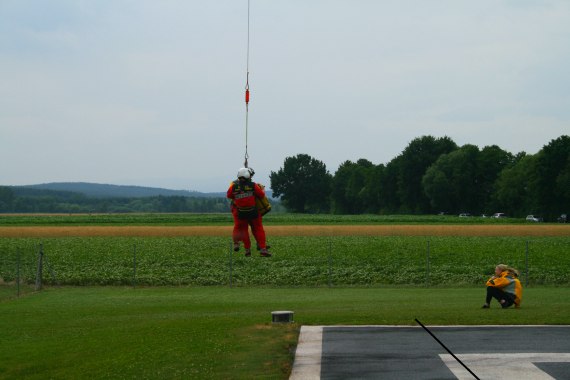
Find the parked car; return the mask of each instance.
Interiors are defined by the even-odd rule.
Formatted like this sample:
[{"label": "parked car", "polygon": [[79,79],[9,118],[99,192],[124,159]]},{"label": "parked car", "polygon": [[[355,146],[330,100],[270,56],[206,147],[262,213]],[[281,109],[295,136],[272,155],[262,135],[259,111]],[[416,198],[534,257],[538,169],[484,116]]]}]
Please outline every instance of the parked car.
[{"label": "parked car", "polygon": [[482,219],[483,218],[487,218],[488,216],[485,214],[481,214]]},{"label": "parked car", "polygon": [[469,213],[463,213],[459,214],[459,217],[469,217],[472,215]]},{"label": "parked car", "polygon": [[492,216],[492,218],[505,218],[507,217],[505,213],[494,213]]},{"label": "parked car", "polygon": [[537,222],[543,222],[543,218],[539,216],[531,215],[527,215],[526,220],[526,221]]},{"label": "parked car", "polygon": [[560,223],[567,223],[567,214],[561,214],[561,216],[556,220]]}]

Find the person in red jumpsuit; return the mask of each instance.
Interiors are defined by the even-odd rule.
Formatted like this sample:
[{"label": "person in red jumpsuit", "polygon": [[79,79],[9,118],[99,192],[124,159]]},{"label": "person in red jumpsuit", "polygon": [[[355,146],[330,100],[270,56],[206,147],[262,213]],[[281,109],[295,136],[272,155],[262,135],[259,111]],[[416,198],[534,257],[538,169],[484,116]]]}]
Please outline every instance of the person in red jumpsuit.
[{"label": "person in red jumpsuit", "polygon": [[234,250],[238,252],[240,245],[240,241],[243,241],[246,256],[251,256],[251,242],[249,236],[248,226],[251,226],[253,234],[260,249],[260,255],[264,257],[270,257],[271,253],[268,252],[266,244],[266,237],[262,222],[262,217],[259,213],[256,207],[256,198],[264,198],[265,194],[262,188],[251,180],[252,172],[249,168],[241,168],[238,172],[238,179],[232,182],[227,192],[227,198],[232,200],[231,210],[234,220],[234,226],[232,236],[234,244]]}]

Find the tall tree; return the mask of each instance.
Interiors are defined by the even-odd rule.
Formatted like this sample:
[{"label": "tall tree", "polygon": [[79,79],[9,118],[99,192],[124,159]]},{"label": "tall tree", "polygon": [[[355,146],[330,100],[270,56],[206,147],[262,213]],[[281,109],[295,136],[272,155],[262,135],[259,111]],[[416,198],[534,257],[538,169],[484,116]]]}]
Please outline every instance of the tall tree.
[{"label": "tall tree", "polygon": [[500,173],[507,167],[513,165],[515,159],[512,154],[495,145],[484,147],[479,153],[477,161],[477,175],[478,203],[476,208],[481,211],[490,208],[492,196],[495,192],[495,183]]},{"label": "tall tree", "polygon": [[13,207],[14,198],[14,194],[11,188],[9,187],[4,186],[0,186],[0,212],[5,212],[12,211]]},{"label": "tall tree", "polygon": [[379,213],[382,208],[382,197],[381,197],[385,166],[382,164],[372,166],[369,170],[367,181],[365,188],[361,191],[364,202],[366,205],[365,212],[374,214]]},{"label": "tall tree", "polygon": [[341,214],[360,214],[367,211],[367,199],[368,186],[370,182],[370,177],[375,166],[369,161],[365,159],[360,159],[355,163],[346,160],[338,169],[333,178],[331,195],[333,202],[333,212]]},{"label": "tall tree", "polygon": [[562,212],[568,213],[565,207],[570,207],[570,156],[569,156],[565,166],[558,176],[556,182],[556,187],[557,191],[564,202],[561,208]]},{"label": "tall tree", "polygon": [[399,212],[401,204],[400,198],[398,195],[398,178],[400,170],[400,165],[403,157],[400,155],[390,161],[382,172],[382,177],[380,189],[380,214],[387,214]]},{"label": "tall tree", "polygon": [[457,145],[448,137],[436,138],[433,136],[422,136],[411,141],[401,154],[401,158],[398,179],[398,194],[401,204],[401,211],[415,213],[425,213],[431,210],[430,203],[421,185],[422,178],[430,165],[431,165],[443,154],[449,153],[457,149]]},{"label": "tall tree", "polygon": [[545,215],[552,218],[563,212],[567,212],[570,207],[570,198],[568,197],[567,182],[566,180],[569,169],[567,168],[570,156],[570,137],[564,134],[543,147],[539,154],[537,165],[537,172],[538,176],[537,183],[537,188],[540,208]]},{"label": "tall tree", "polygon": [[368,204],[366,198],[368,189],[367,188],[370,182],[370,177],[375,166],[369,161],[365,159],[359,159],[354,167],[354,169],[348,183],[348,186],[346,191],[346,195],[352,206],[350,213],[353,214],[361,214],[367,211]]},{"label": "tall tree", "polygon": [[436,210],[452,212],[479,212],[478,192],[480,191],[477,185],[477,161],[479,153],[478,147],[473,145],[464,145],[459,149],[448,154],[442,155],[426,172],[422,180],[422,184],[426,195],[430,200],[432,207]]},{"label": "tall tree", "polygon": [[513,216],[523,216],[527,214],[540,214],[537,195],[537,165],[538,155],[524,155],[513,165],[504,169],[499,175],[494,186],[495,191],[492,197],[494,206],[496,211],[501,211]]},{"label": "tall tree", "polygon": [[347,198],[347,190],[349,186],[349,182],[355,165],[352,161],[347,160],[341,164],[333,176],[331,194],[332,206],[333,212],[339,214],[345,214],[350,213],[351,207],[350,201]]},{"label": "tall tree", "polygon": [[330,211],[330,198],[332,177],[326,168],[324,163],[306,154],[300,154],[293,157],[287,157],[284,162],[284,166],[276,172],[271,171],[270,176],[271,187],[273,191],[273,195],[277,197],[281,196],[284,205],[292,211],[301,213],[308,212],[326,212]]}]

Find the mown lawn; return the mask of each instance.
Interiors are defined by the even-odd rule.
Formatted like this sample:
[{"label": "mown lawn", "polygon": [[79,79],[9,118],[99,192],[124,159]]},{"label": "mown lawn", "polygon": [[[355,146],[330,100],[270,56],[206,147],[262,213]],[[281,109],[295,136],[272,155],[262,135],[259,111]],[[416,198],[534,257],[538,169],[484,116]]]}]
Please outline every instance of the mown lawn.
[{"label": "mown lawn", "polygon": [[[167,287],[134,289],[121,287],[62,287],[0,301],[0,378],[7,379],[147,378],[244,379],[258,378],[287,379],[291,366],[300,325],[377,324],[412,325],[416,317],[426,325],[519,324],[570,324],[570,288],[556,288],[542,287],[525,289],[523,308],[502,310],[497,307],[487,310],[480,309],[484,293],[483,287],[426,289],[414,288],[285,288]],[[295,312],[295,324],[271,324],[270,312],[275,310],[291,310]]]}]

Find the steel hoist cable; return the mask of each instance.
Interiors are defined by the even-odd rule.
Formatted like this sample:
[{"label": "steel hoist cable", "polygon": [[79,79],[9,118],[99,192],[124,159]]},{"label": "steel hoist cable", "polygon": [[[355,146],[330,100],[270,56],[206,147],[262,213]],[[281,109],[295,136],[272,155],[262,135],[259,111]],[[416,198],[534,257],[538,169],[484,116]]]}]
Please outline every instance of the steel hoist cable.
[{"label": "steel hoist cable", "polygon": [[247,17],[247,55],[246,72],[245,99],[246,106],[245,129],[245,148],[244,163],[244,167],[248,168],[248,161],[249,157],[248,152],[248,107],[250,98],[249,83],[249,67],[250,45],[250,0],[248,0]]}]

